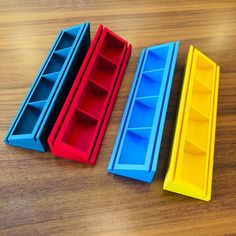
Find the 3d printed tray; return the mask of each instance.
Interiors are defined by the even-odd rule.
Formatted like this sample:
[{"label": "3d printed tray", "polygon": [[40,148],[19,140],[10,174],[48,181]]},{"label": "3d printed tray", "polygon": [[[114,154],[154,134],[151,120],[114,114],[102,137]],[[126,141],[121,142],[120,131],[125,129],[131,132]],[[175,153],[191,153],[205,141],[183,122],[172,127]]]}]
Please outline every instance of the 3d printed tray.
[{"label": "3d printed tray", "polygon": [[141,55],[125,110],[110,162],[108,168],[108,172],[128,177],[147,182],[151,182],[156,171],[163,130],[174,71],[179,44],[179,42],[165,44],[148,48],[143,50]]},{"label": "3d printed tray", "polygon": [[76,76],[76,73],[81,65],[90,43],[90,32],[89,23],[85,23],[80,25],[63,30],[58,35],[44,63],[31,87],[12,124],[5,138],[6,145],[7,144],[40,151],[44,152],[47,145],[47,139],[68,92]]},{"label": "3d printed tray", "polygon": [[117,94],[131,53],[131,45],[127,42],[115,34],[107,28],[100,25],[100,26],[91,45],[80,70],[69,94],[49,137],[48,142],[54,155],[60,157],[66,158],[90,164],[95,164],[96,159],[115,100]]},{"label": "3d printed tray", "polygon": [[219,74],[219,66],[196,49],[191,46],[189,52],[180,103],[172,149],[169,167],[164,183],[164,189],[196,198],[209,201],[211,196],[214,150],[216,123],[218,94]]}]

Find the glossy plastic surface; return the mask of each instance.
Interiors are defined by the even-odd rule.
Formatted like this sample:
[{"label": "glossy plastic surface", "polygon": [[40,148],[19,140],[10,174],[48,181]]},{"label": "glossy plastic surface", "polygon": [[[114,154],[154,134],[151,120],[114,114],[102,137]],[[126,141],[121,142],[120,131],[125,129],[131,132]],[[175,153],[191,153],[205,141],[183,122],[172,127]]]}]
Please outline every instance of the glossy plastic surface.
[{"label": "glossy plastic surface", "polygon": [[131,51],[131,45],[127,42],[115,34],[107,28],[101,25],[98,30],[88,52],[71,90],[61,112],[49,137],[48,142],[54,155],[60,157],[66,158],[88,164],[95,164],[97,156],[108,122],[123,76]]},{"label": "glossy plastic surface", "polygon": [[89,23],[85,23],[64,30],[60,32],[51,49],[49,52],[47,57],[18,112],[18,114],[9,129],[4,141],[8,144],[30,149],[41,151],[45,151],[47,144],[47,139],[49,134],[65,99],[74,80],[77,72],[81,65],[90,43],[90,34]]},{"label": "glossy plastic surface", "polygon": [[163,130],[172,82],[179,44],[179,42],[172,42],[169,43],[144,49],[141,55],[125,110],[119,131],[108,168],[108,172],[128,177],[147,182],[151,182],[156,171]]},{"label": "glossy plastic surface", "polygon": [[219,66],[199,51],[191,46],[189,51],[181,97],[175,132],[171,154],[169,167],[164,182],[164,189],[192,197],[207,201],[211,199],[212,178],[213,170],[214,149],[217,111],[218,90],[219,78]]}]

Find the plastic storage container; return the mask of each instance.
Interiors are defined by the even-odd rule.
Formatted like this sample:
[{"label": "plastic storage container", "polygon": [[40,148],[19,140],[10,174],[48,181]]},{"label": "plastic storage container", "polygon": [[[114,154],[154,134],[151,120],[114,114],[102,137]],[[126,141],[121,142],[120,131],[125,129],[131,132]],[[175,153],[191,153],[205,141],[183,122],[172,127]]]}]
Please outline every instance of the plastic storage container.
[{"label": "plastic storage container", "polygon": [[147,182],[151,182],[156,171],[163,130],[169,98],[179,45],[178,41],[147,48],[142,51],[130,93],[124,113],[109,165],[107,172]]},{"label": "plastic storage container", "polygon": [[49,137],[48,142],[54,155],[59,157],[66,158],[88,164],[95,164],[96,159],[108,122],[126,67],[131,51],[131,45],[107,28],[100,25],[83,63],[61,112]]},{"label": "plastic storage container", "polygon": [[15,118],[5,138],[6,145],[7,144],[40,151],[45,151],[47,144],[47,139],[59,112],[76,76],[76,74],[81,65],[90,44],[90,27],[89,23],[85,23],[64,30],[59,33],[44,63],[39,72],[28,93]]},{"label": "plastic storage container", "polygon": [[218,65],[192,46],[191,46],[189,51],[184,79],[176,126],[171,154],[169,167],[164,182],[164,189],[192,197],[207,201],[211,199],[212,178],[213,170],[214,149],[216,125],[217,109],[219,74],[220,69]]}]

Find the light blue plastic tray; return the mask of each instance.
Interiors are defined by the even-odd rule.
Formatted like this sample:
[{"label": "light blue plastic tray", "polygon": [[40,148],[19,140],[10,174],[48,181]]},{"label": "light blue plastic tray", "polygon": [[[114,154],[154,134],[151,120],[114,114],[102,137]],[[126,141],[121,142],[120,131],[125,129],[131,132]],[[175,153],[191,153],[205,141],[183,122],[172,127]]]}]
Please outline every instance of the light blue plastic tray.
[{"label": "light blue plastic tray", "polygon": [[88,22],[64,30],[59,33],[44,63],[34,81],[13,122],[9,129],[4,141],[8,144],[39,151],[45,151],[47,144],[47,139],[59,112],[81,65],[90,43],[90,23]]},{"label": "light blue plastic tray", "polygon": [[123,116],[121,124],[110,161],[107,172],[147,182],[151,182],[156,171],[164,125],[167,109],[178,50],[179,42],[177,41],[144,49],[141,54],[140,58],[130,93]]}]

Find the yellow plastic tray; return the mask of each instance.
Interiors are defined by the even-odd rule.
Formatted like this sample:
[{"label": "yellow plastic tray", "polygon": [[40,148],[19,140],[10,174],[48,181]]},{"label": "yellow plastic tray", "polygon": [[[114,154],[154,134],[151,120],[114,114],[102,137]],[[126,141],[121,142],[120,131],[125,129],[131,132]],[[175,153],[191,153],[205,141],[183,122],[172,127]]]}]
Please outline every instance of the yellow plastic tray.
[{"label": "yellow plastic tray", "polygon": [[212,178],[213,170],[214,149],[216,125],[219,79],[220,67],[206,56],[192,46],[190,46],[188,56],[182,91],[178,113],[169,166],[164,182],[164,189],[192,197],[207,201],[211,199]]}]

